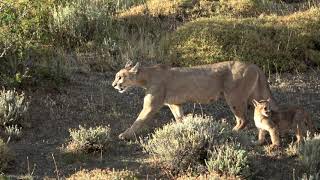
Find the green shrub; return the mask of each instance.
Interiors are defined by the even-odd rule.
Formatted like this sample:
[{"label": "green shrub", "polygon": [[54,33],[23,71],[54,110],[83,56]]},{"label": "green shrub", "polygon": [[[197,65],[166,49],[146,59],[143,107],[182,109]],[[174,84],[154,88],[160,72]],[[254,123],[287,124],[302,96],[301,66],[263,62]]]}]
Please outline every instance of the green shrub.
[{"label": "green shrub", "polygon": [[98,126],[94,128],[90,127],[91,128],[85,128],[79,125],[79,129],[69,129],[70,137],[71,135],[71,140],[68,145],[67,150],[71,152],[85,152],[85,153],[98,151],[99,150],[105,150],[107,147],[111,139],[110,135],[111,129],[108,127]]},{"label": "green shrub", "polygon": [[57,44],[65,45],[65,48],[75,48],[84,45],[89,42],[101,44],[102,42],[107,40],[108,36],[112,29],[112,21],[111,17],[115,12],[115,5],[113,1],[107,0],[89,1],[91,0],[75,0],[77,1],[72,1],[56,6],[52,13],[53,13],[53,20],[51,28]]},{"label": "green shrub", "polygon": [[144,29],[153,34],[162,34],[165,32],[175,30],[176,26],[181,24],[184,22],[200,17],[206,17],[210,16],[214,14],[213,10],[217,2],[215,2],[208,0],[193,1],[189,0],[148,0],[143,4],[137,5],[139,6],[134,6],[122,12],[117,15],[117,19],[125,22],[121,23],[133,30],[139,29]]},{"label": "green shrub", "polygon": [[74,179],[81,180],[86,180],[90,179],[99,180],[134,180],[138,179],[132,171],[124,170],[118,171],[120,170],[101,169],[96,169],[92,170],[83,170],[79,171],[67,178],[67,180],[76,180]]},{"label": "green shrub", "polygon": [[12,152],[11,154],[9,147],[8,149],[6,142],[5,144],[1,138],[0,141],[0,172],[2,172],[7,168],[8,164],[12,159]]},{"label": "green shrub", "polygon": [[209,173],[218,172],[222,174],[224,174],[234,176],[248,173],[249,171],[249,162],[248,158],[247,151],[242,149],[238,146],[234,144],[225,144],[227,145],[223,145],[215,147],[210,153],[209,157],[206,163]]},{"label": "green shrub", "polygon": [[21,120],[25,120],[27,111],[29,106],[29,102],[25,100],[25,96],[24,93],[19,94],[14,90],[6,90],[4,89],[0,91],[0,123],[3,125],[13,124],[17,124],[21,122]]},{"label": "green shrub", "polygon": [[280,15],[287,14],[290,12],[294,11],[294,6],[289,4],[274,1],[268,0],[221,0],[220,2],[219,0],[219,4],[217,7],[217,14],[223,15],[227,15],[237,17],[256,17],[262,14],[276,14]]},{"label": "green shrub", "polygon": [[157,161],[160,161],[161,166],[169,169],[174,172],[186,171],[189,168],[195,168],[199,165],[204,163],[209,151],[216,146],[237,141],[244,137],[242,133],[233,133],[230,127],[214,121],[209,117],[201,117],[197,116],[193,118],[191,115],[184,117],[183,123],[172,123],[164,126],[163,128],[156,130],[147,142],[142,142],[142,145],[145,151],[152,155]]},{"label": "green shrub", "polygon": [[305,141],[305,143],[300,146],[299,152],[299,156],[302,163],[307,169],[309,174],[310,172],[311,174],[315,173],[319,173],[318,172],[320,168],[320,134],[316,135],[312,138],[308,137]]},{"label": "green shrub", "polygon": [[[55,2],[52,0],[40,0],[36,1],[30,0],[19,1],[11,0],[5,0],[0,3],[0,18],[1,22],[0,27],[0,50],[1,48],[0,84],[8,87],[20,87],[24,85],[25,81],[29,81],[30,79],[34,79],[35,75],[34,71],[36,66],[43,61],[57,61],[52,55],[53,53],[55,57],[58,53],[54,51],[53,42],[58,37],[53,37],[52,21],[51,9],[55,6]],[[49,56],[48,51],[51,51]],[[30,64],[34,65],[32,68]]]},{"label": "green shrub", "polygon": [[170,55],[168,58],[169,63],[180,66],[188,66],[218,62],[228,60],[237,60],[248,61],[273,70],[285,71],[295,69],[304,70],[308,64],[313,64],[318,62],[315,57],[310,55],[310,50],[318,52],[320,51],[319,47],[320,41],[318,34],[320,33],[320,8],[312,8],[310,10],[280,17],[276,16],[267,16],[259,18],[245,18],[239,19],[221,16],[210,18],[203,18],[186,24],[182,26],[168,38],[163,39],[163,48],[166,53]]}]

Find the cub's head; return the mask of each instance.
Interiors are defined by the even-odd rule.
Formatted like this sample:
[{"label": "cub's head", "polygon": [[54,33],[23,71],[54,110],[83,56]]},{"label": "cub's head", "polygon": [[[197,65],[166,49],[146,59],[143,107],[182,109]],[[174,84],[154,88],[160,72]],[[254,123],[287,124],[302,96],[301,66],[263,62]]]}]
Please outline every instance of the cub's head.
[{"label": "cub's head", "polygon": [[116,74],[115,79],[111,85],[121,93],[124,93],[129,88],[137,85],[137,74],[139,70],[140,64],[138,63],[134,66],[133,66],[131,61],[128,61],[124,68],[122,69]]},{"label": "cub's head", "polygon": [[269,117],[271,113],[270,100],[271,99],[264,100],[260,100],[259,102],[254,99],[253,100],[252,102],[255,108],[255,113],[258,113],[262,115],[262,116]]}]

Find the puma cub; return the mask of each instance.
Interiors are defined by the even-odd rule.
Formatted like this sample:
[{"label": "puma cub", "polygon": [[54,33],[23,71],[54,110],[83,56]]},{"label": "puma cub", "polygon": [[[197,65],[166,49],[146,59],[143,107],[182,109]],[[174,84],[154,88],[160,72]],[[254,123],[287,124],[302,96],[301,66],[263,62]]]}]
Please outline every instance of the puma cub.
[{"label": "puma cub", "polygon": [[270,110],[270,100],[261,100],[260,101],[252,100],[255,108],[254,113],[254,121],[256,126],[259,130],[258,140],[258,144],[262,145],[265,141],[265,136],[268,131],[270,135],[272,143],[272,147],[276,147],[280,145],[280,140],[279,133],[284,133],[290,130],[294,130],[297,138],[297,143],[300,143],[306,135],[308,130],[311,132],[314,132],[314,127],[313,123],[309,117],[308,113],[303,110],[302,108],[298,107],[291,106],[281,107],[276,111]]}]

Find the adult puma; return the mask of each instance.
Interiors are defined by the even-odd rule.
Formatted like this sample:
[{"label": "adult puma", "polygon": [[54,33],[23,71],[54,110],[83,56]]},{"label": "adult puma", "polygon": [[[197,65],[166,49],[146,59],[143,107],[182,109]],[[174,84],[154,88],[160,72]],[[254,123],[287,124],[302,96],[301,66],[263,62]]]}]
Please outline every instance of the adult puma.
[{"label": "adult puma", "polygon": [[[246,116],[248,103],[254,99],[258,100],[272,98],[267,80],[262,70],[257,65],[236,61],[227,61],[213,64],[184,68],[173,67],[173,68],[163,65],[157,65],[149,67],[140,67],[139,62],[133,67],[132,62],[128,62],[125,67],[118,72],[112,85],[116,89],[121,93],[125,92],[129,88],[135,86],[146,88],[146,93],[144,100],[143,108],[136,120],[126,131],[119,135],[119,139],[130,139],[142,129],[144,122],[150,119],[159,109],[165,105],[169,107],[177,121],[181,121],[183,116],[182,103],[189,102],[208,103],[217,99],[221,96],[223,96],[236,118],[236,125],[233,130],[238,130],[244,128],[247,123]],[[272,105],[275,109],[277,106],[272,99]]]}]

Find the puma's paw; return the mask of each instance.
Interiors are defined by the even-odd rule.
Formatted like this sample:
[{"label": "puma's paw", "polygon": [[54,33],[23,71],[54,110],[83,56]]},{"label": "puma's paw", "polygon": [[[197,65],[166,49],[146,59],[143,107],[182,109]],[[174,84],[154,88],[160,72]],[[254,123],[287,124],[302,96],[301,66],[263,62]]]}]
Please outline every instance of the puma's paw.
[{"label": "puma's paw", "polygon": [[270,144],[270,149],[273,150],[275,150],[280,149],[280,145],[278,144],[272,144],[271,146]]},{"label": "puma's paw", "polygon": [[128,129],[119,135],[119,139],[124,140],[130,140],[134,139],[135,136],[133,131],[129,128],[130,129]]}]

